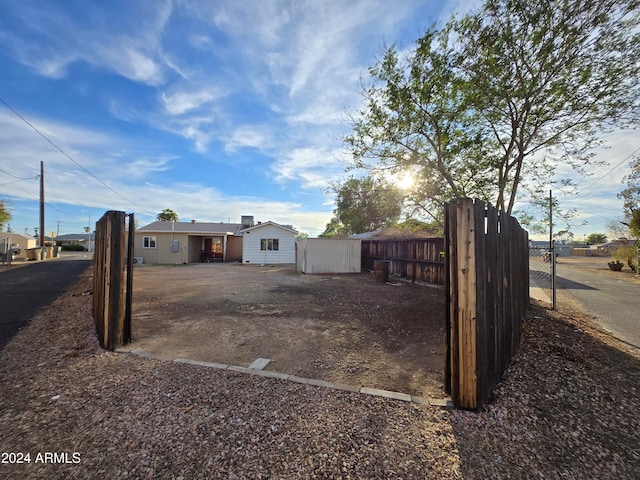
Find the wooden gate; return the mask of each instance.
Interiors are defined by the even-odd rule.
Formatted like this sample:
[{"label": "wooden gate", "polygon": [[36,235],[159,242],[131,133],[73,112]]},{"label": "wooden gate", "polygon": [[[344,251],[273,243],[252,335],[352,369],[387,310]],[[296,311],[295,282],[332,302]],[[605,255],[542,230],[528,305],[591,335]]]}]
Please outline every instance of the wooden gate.
[{"label": "wooden gate", "polygon": [[476,410],[485,403],[506,369],[520,341],[521,326],[529,304],[528,236],[515,219],[478,200],[458,199],[447,204],[445,214],[445,237],[447,252],[445,260],[447,303],[447,349],[445,375],[445,387],[457,408]]},{"label": "wooden gate", "polygon": [[94,263],[93,315],[101,347],[112,351],[121,346],[131,341],[131,314],[132,290],[134,219],[133,214],[129,214],[129,221],[128,238],[126,234],[125,221],[127,214],[117,211],[107,211],[96,224]]}]

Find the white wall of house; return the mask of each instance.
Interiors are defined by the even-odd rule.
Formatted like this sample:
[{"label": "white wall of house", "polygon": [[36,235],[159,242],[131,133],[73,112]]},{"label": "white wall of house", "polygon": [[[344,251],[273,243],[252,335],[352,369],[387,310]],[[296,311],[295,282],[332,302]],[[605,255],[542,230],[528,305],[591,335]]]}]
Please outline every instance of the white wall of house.
[{"label": "white wall of house", "polygon": [[[264,264],[268,263],[281,264],[295,263],[295,238],[296,232],[288,228],[272,223],[265,223],[242,231],[243,241],[242,254],[242,262],[246,264]],[[277,250],[273,249],[273,240],[277,240],[278,245]]]}]

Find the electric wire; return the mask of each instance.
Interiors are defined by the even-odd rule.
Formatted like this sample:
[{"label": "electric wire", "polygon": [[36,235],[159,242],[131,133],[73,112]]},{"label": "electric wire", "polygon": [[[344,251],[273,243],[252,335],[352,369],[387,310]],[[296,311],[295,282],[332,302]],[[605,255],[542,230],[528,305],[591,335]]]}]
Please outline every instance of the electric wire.
[{"label": "electric wire", "polygon": [[[640,151],[640,147],[638,147],[621,161],[612,168],[602,175],[597,179],[591,183],[579,189],[578,193],[584,194],[586,189],[587,190],[598,183],[604,179],[630,159],[638,152]],[[588,191],[587,194],[588,196]]]},{"label": "electric wire", "polygon": [[63,155],[70,160],[90,176],[111,191],[130,204],[139,208],[144,212],[147,213],[145,209],[141,207],[120,193],[100,179],[77,161],[68,154],[44,134],[35,126],[25,118],[17,111],[5,102],[4,99],[0,98],[0,102],[40,136]]}]

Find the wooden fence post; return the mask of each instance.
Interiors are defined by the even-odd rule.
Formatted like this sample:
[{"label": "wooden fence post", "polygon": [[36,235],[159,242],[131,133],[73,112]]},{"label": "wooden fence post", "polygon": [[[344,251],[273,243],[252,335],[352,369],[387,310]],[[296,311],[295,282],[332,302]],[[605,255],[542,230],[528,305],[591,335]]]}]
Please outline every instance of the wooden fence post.
[{"label": "wooden fence post", "polygon": [[95,323],[101,346],[112,351],[124,343],[125,293],[124,269],[125,259],[125,212],[107,211],[96,225],[96,247],[94,251],[94,285],[93,308]]}]

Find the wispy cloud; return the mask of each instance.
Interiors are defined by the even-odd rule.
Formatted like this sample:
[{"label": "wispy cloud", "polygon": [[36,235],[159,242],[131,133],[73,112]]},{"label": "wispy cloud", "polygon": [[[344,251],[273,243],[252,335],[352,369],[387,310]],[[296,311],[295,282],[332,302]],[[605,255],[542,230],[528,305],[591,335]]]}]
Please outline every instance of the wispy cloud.
[{"label": "wispy cloud", "polygon": [[205,105],[224,96],[224,92],[217,91],[213,88],[198,88],[192,91],[184,90],[179,90],[172,93],[160,93],[160,99],[166,111],[171,115],[181,115],[187,112],[200,109]]},{"label": "wispy cloud", "polygon": [[[13,2],[5,4],[8,16],[21,25],[21,37],[5,34],[3,41],[10,44],[17,61],[34,69],[42,75],[58,79],[66,76],[70,65],[76,62],[84,62],[116,73],[133,81],[154,85],[159,85],[165,82],[165,70],[171,66],[163,62],[160,43],[163,29],[171,14],[171,2],[158,2],[143,12],[142,20],[134,25],[128,24],[120,11],[97,9],[86,12],[82,23],[70,17],[69,12],[56,8],[54,4],[42,3],[37,6]],[[94,9],[100,4],[93,4]]]}]

